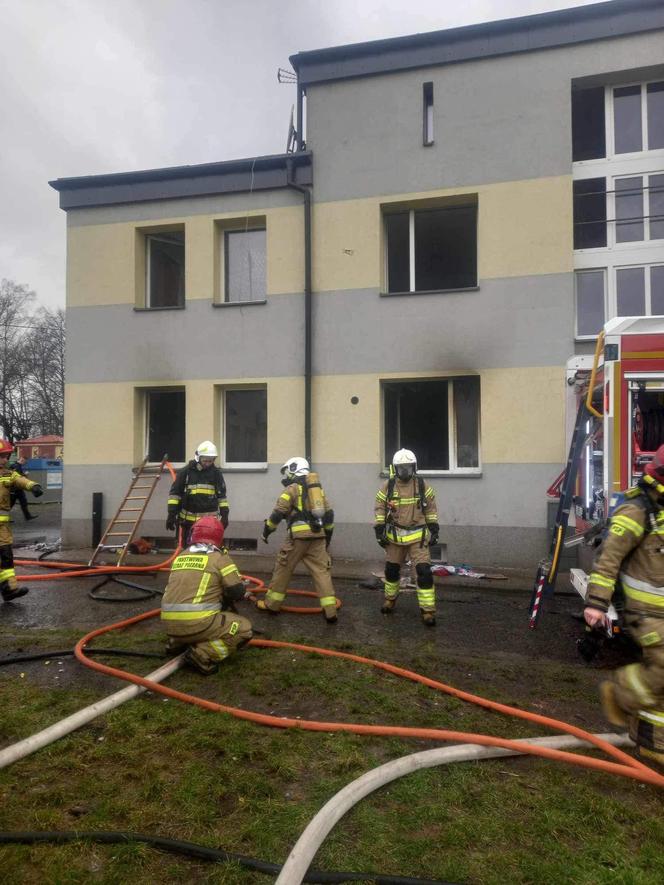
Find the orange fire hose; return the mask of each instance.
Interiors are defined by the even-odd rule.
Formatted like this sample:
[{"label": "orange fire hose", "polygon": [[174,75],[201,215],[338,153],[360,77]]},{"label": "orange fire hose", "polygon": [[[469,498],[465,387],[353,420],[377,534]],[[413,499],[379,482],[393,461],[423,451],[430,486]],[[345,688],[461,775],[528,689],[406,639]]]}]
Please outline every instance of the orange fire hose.
[{"label": "orange fire hose", "polygon": [[244,710],[202,699],[151,681],[131,673],[92,660],[84,654],[85,646],[96,637],[158,615],[160,610],[156,609],[92,631],[78,642],[75,648],[75,655],[81,663],[95,670],[142,686],[154,692],[215,712],[227,713],[237,718],[266,726],[328,732],[344,732],[357,734],[405,737],[429,740],[467,742],[481,745],[502,747],[621,776],[659,787],[664,787],[664,777],[623,752],[584,730],[563,722],[476,696],[402,668],[386,663],[340,651],[271,640],[252,639],[250,644],[256,647],[271,648],[285,648],[345,659],[369,665],[490,709],[563,731],[578,737],[594,745],[620,762],[602,760],[553,749],[485,735],[441,729],[331,722],[283,718]]}]

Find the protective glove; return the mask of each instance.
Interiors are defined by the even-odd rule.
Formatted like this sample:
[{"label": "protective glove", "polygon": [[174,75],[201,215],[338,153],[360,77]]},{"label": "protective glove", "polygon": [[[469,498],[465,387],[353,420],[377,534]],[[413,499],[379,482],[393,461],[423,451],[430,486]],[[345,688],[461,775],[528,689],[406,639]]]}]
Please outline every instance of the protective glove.
[{"label": "protective glove", "polygon": [[262,534],[262,539],[266,544],[268,543],[270,534],[275,530],[271,528],[267,525],[267,520],[264,520],[264,526]]},{"label": "protective glove", "polygon": [[44,493],[43,489],[39,484],[35,484],[32,488],[31,490],[33,495],[37,498],[41,497]]},{"label": "protective glove", "polygon": [[176,527],[176,514],[168,514],[166,522],[166,531],[174,531]]},{"label": "protective glove", "polygon": [[219,518],[225,530],[228,528],[229,520],[229,508],[224,508],[219,510]]},{"label": "protective glove", "polygon": [[388,545],[388,541],[386,537],[386,530],[384,525],[380,524],[374,526],[374,530],[377,542],[383,549]]},{"label": "protective glove", "polygon": [[430,535],[429,542],[430,547],[438,544],[440,528],[438,523],[429,523],[428,527]]}]

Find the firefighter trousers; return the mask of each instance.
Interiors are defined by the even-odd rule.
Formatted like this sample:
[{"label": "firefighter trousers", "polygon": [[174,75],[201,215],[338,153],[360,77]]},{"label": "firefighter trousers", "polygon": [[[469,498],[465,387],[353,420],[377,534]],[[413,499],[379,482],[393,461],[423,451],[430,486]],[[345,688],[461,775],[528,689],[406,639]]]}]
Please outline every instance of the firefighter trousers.
[{"label": "firefighter trousers", "polygon": [[188,646],[190,660],[202,673],[213,673],[219,664],[252,638],[252,624],[246,617],[230,612],[219,612],[212,619],[208,626],[198,632],[177,634],[177,621],[167,621],[169,638],[168,649],[173,652]]},{"label": "firefighter trousers", "polygon": [[290,580],[296,566],[302,562],[310,575],[322,609],[327,619],[336,618],[336,599],[331,577],[331,559],[327,551],[324,538],[304,539],[294,539],[288,538],[278,552],[274,570],[265,598],[265,606],[272,611],[279,611],[284,601]]},{"label": "firefighter trousers", "polygon": [[0,592],[4,593],[8,593],[16,590],[18,586],[15,573],[12,543],[7,543],[4,538],[0,538]]},{"label": "firefighter trousers", "polygon": [[435,613],[436,606],[434,585],[431,570],[431,560],[429,547],[418,542],[411,544],[397,544],[389,543],[385,549],[386,558],[384,591],[386,601],[395,601],[399,594],[401,567],[408,559],[415,566],[418,604],[423,612]]},{"label": "firefighter trousers", "polygon": [[630,736],[637,745],[664,753],[664,617],[653,617],[642,614],[625,613],[625,626],[632,639],[638,644],[642,652],[642,661],[618,669],[614,674],[616,703],[630,715]]}]

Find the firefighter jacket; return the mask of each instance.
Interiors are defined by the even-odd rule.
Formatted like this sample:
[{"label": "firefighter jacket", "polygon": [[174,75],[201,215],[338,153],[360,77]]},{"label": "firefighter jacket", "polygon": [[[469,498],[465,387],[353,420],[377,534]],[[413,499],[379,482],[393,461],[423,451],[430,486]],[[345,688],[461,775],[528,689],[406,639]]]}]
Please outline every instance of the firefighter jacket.
[{"label": "firefighter jacket", "polygon": [[[31,490],[37,483],[22,476],[15,470],[11,468],[6,468],[0,471],[0,527],[5,527],[9,530],[10,514],[10,510],[12,505],[11,494],[13,489]],[[11,541],[0,541],[0,543],[11,543]]]},{"label": "firefighter jacket", "polygon": [[174,560],[161,605],[161,619],[169,634],[179,636],[194,635],[200,633],[209,627],[216,616],[244,596],[244,587],[238,569],[225,548],[220,549],[208,544],[193,544]]},{"label": "firefighter jacket", "polygon": [[664,509],[639,487],[628,490],[625,494],[626,502],[618,507],[610,518],[608,533],[593,567],[588,586],[585,605],[607,611],[618,579],[621,583],[625,598],[626,610],[656,617],[664,617]]},{"label": "firefighter jacket", "polygon": [[334,513],[325,493],[322,489],[324,512],[322,527],[318,526],[307,508],[307,489],[304,477],[301,481],[295,481],[287,486],[277,500],[275,507],[266,523],[269,530],[273,531],[282,520],[286,519],[290,536],[294,539],[307,540],[331,537],[334,527]]},{"label": "firefighter jacket", "polygon": [[434,489],[422,478],[416,475],[412,479],[403,481],[396,477],[392,477],[377,491],[374,512],[376,526],[385,526],[385,538],[392,543],[407,545],[417,543],[425,544],[427,540],[427,525],[439,524]]},{"label": "firefighter jacket", "polygon": [[171,486],[168,501],[168,516],[176,515],[181,522],[192,524],[205,515],[219,516],[226,525],[229,509],[226,497],[226,484],[221,469],[213,465],[203,469],[198,461],[192,460],[177,472],[176,477]]}]

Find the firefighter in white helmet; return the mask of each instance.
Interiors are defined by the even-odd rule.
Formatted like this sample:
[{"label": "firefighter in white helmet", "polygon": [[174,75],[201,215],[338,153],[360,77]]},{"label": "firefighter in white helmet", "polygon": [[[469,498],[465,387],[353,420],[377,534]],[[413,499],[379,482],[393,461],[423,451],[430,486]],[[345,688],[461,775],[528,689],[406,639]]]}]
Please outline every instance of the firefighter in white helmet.
[{"label": "firefighter in white helmet", "polygon": [[290,579],[296,565],[301,561],[310,574],[327,624],[337,623],[336,599],[331,577],[331,560],[328,551],[334,528],[334,513],[316,474],[311,472],[309,463],[304,457],[292,457],[281,468],[283,492],[279,497],[271,514],[265,521],[262,536],[265,544],[284,518],[287,522],[287,538],[278,552],[275,567],[265,598],[255,603],[259,609],[276,615],[283,604]]},{"label": "firefighter in white helmet", "polygon": [[168,515],[166,523],[166,529],[173,532],[180,524],[184,530],[183,544],[187,544],[191,529],[198,520],[205,516],[217,516],[226,530],[229,519],[229,508],[224,477],[220,468],[214,464],[218,454],[217,449],[213,442],[205,440],[197,447],[194,458],[178,471],[170,489],[168,501]]},{"label": "firefighter in white helmet", "polygon": [[423,623],[428,626],[435,626],[435,594],[429,547],[438,542],[439,526],[434,490],[423,478],[417,475],[417,462],[415,454],[407,449],[401,449],[394,454],[388,481],[379,490],[376,496],[374,529],[377,541],[385,550],[385,597],[381,612],[387,615],[394,610],[400,587],[401,565],[409,560],[416,566],[417,595]]}]

